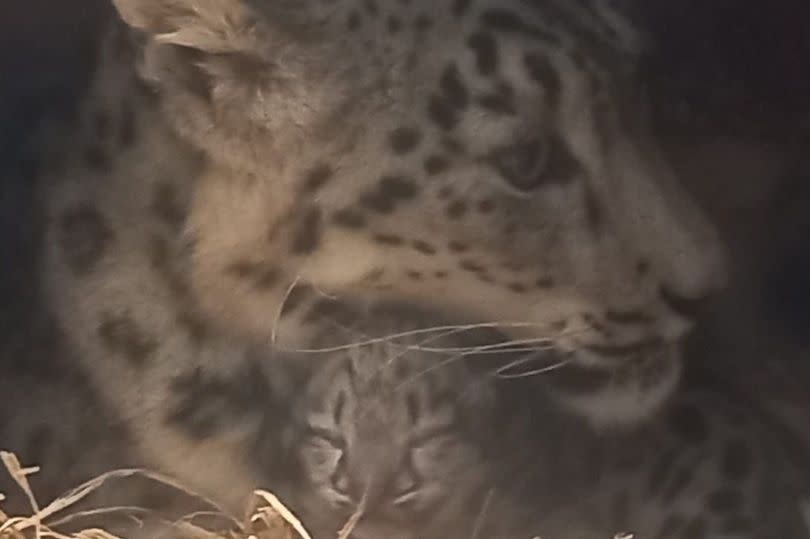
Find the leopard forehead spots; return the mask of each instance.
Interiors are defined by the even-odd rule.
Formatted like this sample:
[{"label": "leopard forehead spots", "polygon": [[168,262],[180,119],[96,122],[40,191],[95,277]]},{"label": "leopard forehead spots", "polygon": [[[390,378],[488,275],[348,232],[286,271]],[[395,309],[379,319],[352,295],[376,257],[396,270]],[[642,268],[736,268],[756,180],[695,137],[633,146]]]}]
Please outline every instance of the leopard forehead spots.
[{"label": "leopard forehead spots", "polygon": [[73,273],[78,276],[86,274],[91,271],[104,255],[114,239],[114,234],[101,212],[89,205],[82,205],[66,211],[60,218],[59,232],[60,236],[59,240],[66,263]]},{"label": "leopard forehead spots", "polygon": [[419,252],[426,255],[433,255],[437,253],[437,249],[429,243],[421,240],[414,240],[412,243],[413,248]]}]

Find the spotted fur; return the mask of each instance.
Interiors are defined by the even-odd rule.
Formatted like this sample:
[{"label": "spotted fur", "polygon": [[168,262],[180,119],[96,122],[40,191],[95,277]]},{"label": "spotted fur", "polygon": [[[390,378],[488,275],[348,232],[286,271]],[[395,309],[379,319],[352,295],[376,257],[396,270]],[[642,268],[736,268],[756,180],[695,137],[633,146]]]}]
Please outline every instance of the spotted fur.
[{"label": "spotted fur", "polygon": [[[605,1],[413,1],[261,2],[250,0],[114,0],[122,20],[112,21],[76,131],[62,143],[40,182],[46,226],[42,264],[45,295],[77,359],[105,401],[133,428],[147,460],[192,482],[193,487],[220,494],[228,462],[241,460],[245,425],[234,425],[221,444],[200,444],[157,409],[196,386],[215,392],[247,354],[270,355],[268,343],[289,349],[307,342],[320,317],[341,318],[319,297],[332,296],[357,304],[386,298],[415,303],[457,323],[496,324],[522,344],[555,347],[583,377],[606,380],[586,390],[561,378],[549,378],[558,398],[600,424],[635,421],[653,412],[675,387],[679,371],[679,343],[699,299],[722,281],[722,254],[714,232],[679,187],[648,133],[633,65],[641,44],[630,27]],[[201,465],[222,471],[221,478],[196,473]],[[196,407],[177,403],[175,419]]]}]

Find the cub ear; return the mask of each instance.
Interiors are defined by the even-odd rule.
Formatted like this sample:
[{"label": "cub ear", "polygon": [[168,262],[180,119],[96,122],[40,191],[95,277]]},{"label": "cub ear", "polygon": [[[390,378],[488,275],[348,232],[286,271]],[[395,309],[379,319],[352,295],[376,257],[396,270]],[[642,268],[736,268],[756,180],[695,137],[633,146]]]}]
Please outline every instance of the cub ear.
[{"label": "cub ear", "polygon": [[210,53],[223,53],[249,49],[251,47],[256,19],[253,12],[244,0],[112,0],[121,17],[128,25],[150,35],[156,42],[187,47]]}]

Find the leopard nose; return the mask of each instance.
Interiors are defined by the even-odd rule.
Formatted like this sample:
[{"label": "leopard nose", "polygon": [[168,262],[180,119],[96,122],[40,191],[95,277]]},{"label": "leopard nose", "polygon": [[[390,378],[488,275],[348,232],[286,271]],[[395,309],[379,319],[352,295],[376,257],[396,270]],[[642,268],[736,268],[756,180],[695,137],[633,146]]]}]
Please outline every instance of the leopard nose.
[{"label": "leopard nose", "polygon": [[702,295],[694,296],[681,294],[666,286],[662,286],[659,291],[659,295],[664,304],[675,314],[687,320],[692,320],[700,316],[704,311],[710,297],[710,293],[707,289]]},{"label": "leopard nose", "polygon": [[[662,284],[660,294],[667,304],[680,314],[693,315],[695,310],[707,302],[706,300],[725,287],[728,276],[727,259],[724,247],[719,239],[713,238],[709,234],[690,243],[684,240],[679,245],[673,241],[673,253],[667,253],[659,258],[659,275]],[[662,244],[666,244],[666,239],[662,239]]]}]

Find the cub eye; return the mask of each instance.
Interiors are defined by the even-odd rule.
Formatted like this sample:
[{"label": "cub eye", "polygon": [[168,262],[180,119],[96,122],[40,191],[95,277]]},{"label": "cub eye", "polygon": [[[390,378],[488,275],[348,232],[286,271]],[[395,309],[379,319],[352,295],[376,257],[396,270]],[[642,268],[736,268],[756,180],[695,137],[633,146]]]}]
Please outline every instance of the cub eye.
[{"label": "cub eye", "polygon": [[420,487],[419,483],[412,473],[406,472],[401,474],[397,477],[393,486],[394,488],[393,504],[399,507],[408,506],[415,499],[418,494]]},{"label": "cub eye", "polygon": [[330,478],[331,487],[335,492],[347,501],[350,499],[349,488],[349,479],[343,466],[339,463],[337,468]]},{"label": "cub eye", "polygon": [[318,450],[325,453],[333,453],[342,454],[345,449],[345,442],[341,437],[323,429],[315,428],[310,428],[305,438],[305,444],[310,448]]},{"label": "cub eye", "polygon": [[345,442],[340,438],[329,432],[313,428],[303,441],[300,451],[303,459],[302,463],[306,468],[307,472],[316,482],[323,483],[329,482],[331,488],[339,492],[346,490],[348,486],[344,468]]},{"label": "cub eye", "polygon": [[549,155],[548,143],[538,138],[527,140],[497,150],[490,155],[488,161],[511,187],[523,193],[532,192],[547,182],[549,169],[548,165]]},{"label": "cub eye", "polygon": [[309,472],[316,481],[326,485],[331,492],[330,497],[331,501],[340,506],[350,505],[352,501],[350,490],[350,480],[346,470],[345,455],[345,443],[340,439],[335,437],[330,433],[310,434],[305,452],[310,467]]}]

